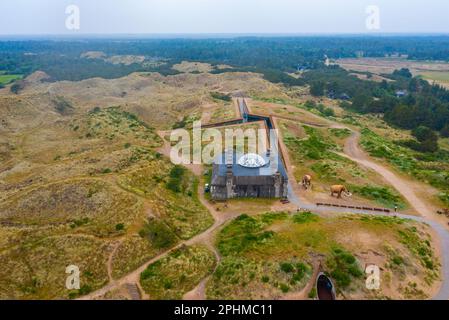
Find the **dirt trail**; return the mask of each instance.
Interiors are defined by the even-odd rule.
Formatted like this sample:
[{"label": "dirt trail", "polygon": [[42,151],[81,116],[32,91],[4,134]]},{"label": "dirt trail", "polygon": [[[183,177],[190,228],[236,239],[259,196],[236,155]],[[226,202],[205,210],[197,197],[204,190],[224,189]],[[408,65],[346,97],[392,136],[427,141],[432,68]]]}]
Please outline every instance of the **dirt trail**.
[{"label": "dirt trail", "polygon": [[113,265],[112,267],[113,262],[113,258],[115,254],[121,243],[121,241],[117,241],[114,245],[112,250],[108,258],[107,266],[107,270],[109,281],[113,281]]},{"label": "dirt trail", "polygon": [[[99,298],[108,292],[127,284],[136,284],[140,290],[143,298],[149,298],[142,289],[140,285],[140,275],[147,267],[149,265],[163,258],[175,250],[185,246],[189,246],[197,244],[202,244],[207,246],[215,254],[218,264],[220,260],[220,256],[213,244],[216,232],[223,225],[228,221],[233,219],[241,213],[235,213],[227,214],[219,213],[205,197],[200,184],[198,187],[199,200],[209,211],[212,215],[215,221],[213,225],[202,233],[186,241],[182,241],[174,247],[154,257],[138,268],[127,275],[119,279],[113,279],[110,276],[110,283],[104,287],[98,290],[80,298],[80,300],[89,300]],[[209,276],[200,282],[200,284],[185,297],[188,299],[193,299],[197,297],[205,300],[205,286],[209,277]],[[169,156],[170,149],[169,142],[164,139],[164,145],[158,150],[165,155]],[[197,175],[201,174],[201,170],[198,169],[198,166],[192,165],[186,165],[187,168]],[[165,132],[158,132],[163,137]],[[110,267],[108,261],[108,274]]]},{"label": "dirt trail", "polygon": [[[447,219],[443,217],[436,215],[437,208],[426,200],[436,193],[436,190],[420,182],[412,180],[395,173],[387,167],[375,162],[359,147],[360,133],[349,128],[353,133],[347,140],[345,144],[344,151],[341,155],[347,158],[375,171],[379,174],[403,196],[422,217],[403,214],[397,214],[398,217],[414,220],[423,223],[427,223],[438,235],[441,248],[435,253],[440,257],[442,264],[442,283],[438,294],[432,298],[438,300],[445,300],[449,299],[449,230]],[[288,172],[290,180],[289,187],[289,198],[291,202],[300,207],[318,212],[330,212],[341,211],[333,208],[318,207],[302,200],[306,200],[298,197],[298,186],[294,179],[291,172]],[[281,149],[286,159],[287,168],[291,169],[288,154],[281,138],[280,141]],[[343,209],[348,213],[366,214],[371,215],[375,213],[359,210],[353,210]],[[339,128],[348,128],[334,122],[330,127]],[[299,298],[300,292],[297,296]]]},{"label": "dirt trail", "polygon": [[[447,220],[436,215],[438,208],[424,200],[422,196],[432,196],[427,194],[431,188],[420,183],[400,176],[384,166],[373,161],[359,148],[360,133],[354,131],[352,135],[347,140],[344,149],[344,156],[356,162],[365,167],[372,169],[380,175],[404,197],[420,215],[432,220],[440,223],[448,229]],[[433,190],[435,195],[436,191],[437,190]]]},{"label": "dirt trail", "polygon": [[[388,182],[397,189],[424,218],[398,214],[399,217],[407,218],[422,222],[427,222],[442,237],[443,271],[443,285],[436,299],[446,299],[449,295],[449,273],[446,269],[449,261],[449,252],[448,248],[449,238],[447,222],[435,215],[435,208],[417,195],[416,191],[423,190],[422,184],[408,180],[399,176],[387,168],[373,161],[360,149],[359,144],[360,132],[354,132],[346,142],[343,155],[360,164],[376,171]],[[215,221],[213,225],[204,232],[186,241],[182,241],[175,247],[154,257],[143,265],[123,278],[111,281],[108,285],[82,298],[89,299],[100,297],[111,290],[127,283],[134,283],[140,285],[140,274],[146,269],[148,265],[159,260],[175,250],[185,245],[204,244],[213,251],[217,258],[217,266],[220,260],[219,254],[213,244],[214,237],[219,228],[228,221],[238,216],[240,213],[231,213],[226,215],[218,212],[205,197],[199,184],[199,198],[201,202],[211,213]],[[305,203],[298,197],[299,189],[291,170],[287,170],[290,179],[289,192],[289,199],[296,205],[318,211],[334,211],[334,208],[318,208],[312,204]],[[210,275],[205,278],[191,291],[184,295],[184,299],[205,299],[205,289]],[[305,289],[300,292],[285,296],[286,299],[305,299],[307,294],[315,282],[317,267]],[[285,156],[287,168],[291,168],[287,150],[281,139],[280,144],[281,150]],[[170,144],[164,139],[164,144],[158,151],[169,156]],[[187,167],[197,175],[201,175],[201,166],[187,165]],[[354,213],[373,214],[372,212],[365,212],[354,210]],[[331,127],[342,127],[337,124],[331,124]],[[166,132],[157,132],[163,137]]]},{"label": "dirt trail", "polygon": [[[211,212],[216,220],[212,226],[204,232],[186,241],[182,241],[177,245],[171,249],[164,252],[154,257],[141,266],[137,269],[125,276],[119,279],[113,280],[106,286],[81,298],[81,300],[88,300],[98,298],[110,291],[128,283],[136,283],[139,287],[140,279],[140,275],[147,267],[149,265],[163,258],[175,250],[185,246],[189,246],[197,244],[203,244],[212,250],[217,257],[219,257],[218,253],[215,248],[211,244],[213,240],[216,232],[223,224],[239,215],[238,213],[229,215],[218,215],[218,212],[207,202],[202,202],[206,199],[200,196],[201,201]],[[215,218],[219,217],[219,219]]]}]

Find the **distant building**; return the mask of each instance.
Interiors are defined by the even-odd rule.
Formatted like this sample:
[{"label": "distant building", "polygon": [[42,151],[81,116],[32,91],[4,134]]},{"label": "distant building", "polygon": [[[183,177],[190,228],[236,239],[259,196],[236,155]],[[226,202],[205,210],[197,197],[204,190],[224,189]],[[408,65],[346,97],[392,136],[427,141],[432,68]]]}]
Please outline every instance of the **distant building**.
[{"label": "distant building", "polygon": [[308,70],[307,66],[301,65],[297,65],[297,72],[303,72]]},{"label": "distant building", "polygon": [[350,96],[348,94],[344,93],[338,95],[332,90],[330,90],[327,95],[328,98],[333,99],[350,100]]},{"label": "distant building", "polygon": [[268,153],[264,157],[256,154],[249,154],[239,155],[234,152],[230,154],[225,153],[214,163],[213,167],[210,192],[213,200],[225,200],[233,198],[283,198],[287,197],[288,189],[288,177],[281,159],[275,159]]},{"label": "distant building", "polygon": [[325,61],[324,62],[325,66],[328,66],[326,67],[330,66],[330,60],[327,55],[324,55]]},{"label": "distant building", "polygon": [[347,94],[346,93],[342,93],[340,96],[340,99],[343,100],[350,100],[350,96]]},{"label": "distant building", "polygon": [[401,98],[401,97],[405,97],[407,95],[407,91],[405,90],[399,90],[397,91],[396,92],[396,97]]}]

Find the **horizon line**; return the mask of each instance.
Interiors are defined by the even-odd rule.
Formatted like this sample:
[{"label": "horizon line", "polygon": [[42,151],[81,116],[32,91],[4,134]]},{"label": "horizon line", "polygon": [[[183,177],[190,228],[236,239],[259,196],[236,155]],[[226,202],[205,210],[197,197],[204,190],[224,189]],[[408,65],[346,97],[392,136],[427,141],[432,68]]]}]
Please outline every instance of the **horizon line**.
[{"label": "horizon line", "polygon": [[27,39],[32,40],[38,38],[51,40],[56,38],[58,39],[95,38],[99,39],[120,38],[150,39],[201,38],[205,39],[222,38],[258,37],[317,37],[343,37],[359,36],[368,37],[380,37],[403,36],[407,37],[420,36],[449,36],[449,31],[443,32],[337,32],[333,33],[329,32],[310,32],[298,33],[294,32],[290,33],[248,33],[244,32],[240,33],[158,33],[85,33],[59,34],[54,33],[42,34],[0,34],[0,39]]}]

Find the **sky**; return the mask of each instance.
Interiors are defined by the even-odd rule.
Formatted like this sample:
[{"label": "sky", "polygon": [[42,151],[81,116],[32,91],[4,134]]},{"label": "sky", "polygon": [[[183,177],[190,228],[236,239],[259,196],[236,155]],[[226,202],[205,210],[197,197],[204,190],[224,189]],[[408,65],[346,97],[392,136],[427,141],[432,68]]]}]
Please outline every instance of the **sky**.
[{"label": "sky", "polygon": [[[12,36],[18,35],[137,34],[303,34],[370,33],[449,33],[449,0],[443,0],[0,0],[0,35]],[[71,9],[66,14],[66,8],[74,4],[79,11]]]}]

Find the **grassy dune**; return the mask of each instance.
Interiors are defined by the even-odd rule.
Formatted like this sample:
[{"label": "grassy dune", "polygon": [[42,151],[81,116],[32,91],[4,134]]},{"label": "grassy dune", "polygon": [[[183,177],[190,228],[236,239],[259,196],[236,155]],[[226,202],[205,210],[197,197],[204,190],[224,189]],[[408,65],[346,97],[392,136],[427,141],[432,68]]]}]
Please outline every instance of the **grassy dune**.
[{"label": "grassy dune", "polygon": [[145,292],[149,294],[151,299],[180,299],[188,292],[194,289],[199,282],[213,271],[216,260],[213,252],[202,246],[194,246],[190,247],[183,247],[174,251],[164,258],[150,265],[141,275],[141,284]]},{"label": "grassy dune", "polygon": [[[322,218],[310,213],[303,213],[291,216],[284,213],[268,213],[263,215],[253,216],[242,215],[226,225],[217,237],[217,246],[222,256],[222,260],[207,287],[208,298],[216,299],[277,298],[288,292],[299,292],[306,285],[311,273],[311,266],[321,262],[324,269],[337,283],[338,293],[348,298],[368,297],[374,294],[365,289],[364,284],[363,268],[366,263],[375,263],[383,268],[382,280],[385,285],[380,292],[375,294],[376,298],[420,297],[425,295],[438,278],[439,264],[433,253],[433,246],[426,226],[403,220],[391,218],[364,217],[355,215]],[[409,274],[420,274],[420,280],[416,284],[414,294],[409,287]]]},{"label": "grassy dune", "polygon": [[122,177],[119,183],[125,189],[147,198],[154,214],[162,219],[166,222],[179,238],[184,239],[188,239],[206,229],[213,224],[213,219],[209,212],[200,202],[197,195],[198,185],[198,179],[191,173],[186,170],[175,184],[182,187],[178,190],[169,189],[171,181],[170,172],[175,167],[167,161],[159,161],[155,161],[145,168],[128,174]]},{"label": "grassy dune", "polygon": [[360,166],[356,163],[338,154],[341,153],[345,140],[350,134],[347,129],[323,128],[317,128],[304,125],[296,124],[290,121],[281,121],[281,128],[285,143],[289,151],[291,160],[295,166],[295,178],[300,182],[305,174],[312,174],[314,179],[313,192],[327,192],[330,185],[337,184],[345,184],[355,196],[363,199],[363,201],[372,201],[374,205],[381,205],[387,207],[392,208],[396,205],[401,208],[406,208],[406,201],[393,189],[389,186],[373,171]]},{"label": "grassy dune", "polygon": [[371,156],[384,159],[399,170],[433,186],[441,191],[438,196],[439,200],[449,206],[449,152],[444,149],[435,154],[422,154],[396,144],[391,140],[384,137],[365,127],[362,131],[361,145]]}]

